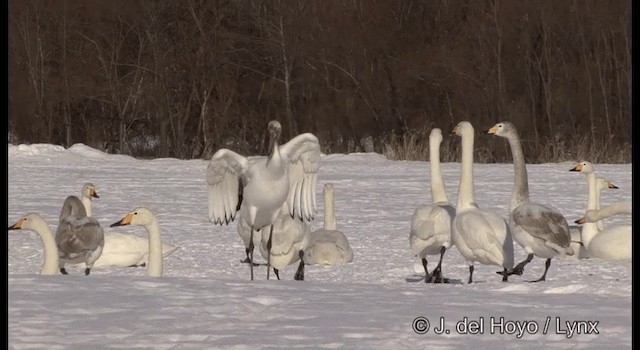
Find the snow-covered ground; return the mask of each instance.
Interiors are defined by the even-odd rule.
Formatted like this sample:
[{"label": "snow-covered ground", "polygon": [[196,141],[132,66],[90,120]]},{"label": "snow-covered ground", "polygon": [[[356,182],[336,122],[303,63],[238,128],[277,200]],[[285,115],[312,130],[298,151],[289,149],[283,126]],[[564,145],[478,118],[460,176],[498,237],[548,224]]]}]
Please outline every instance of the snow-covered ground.
[{"label": "snow-covered ground", "polygon": [[[354,253],[353,262],[343,266],[306,266],[305,281],[293,281],[297,263],[279,272],[282,280],[266,280],[266,267],[256,267],[256,280],[249,281],[249,265],[239,263],[246,256],[234,222],[227,226],[215,226],[208,221],[205,173],[208,161],[167,159],[141,160],[121,155],[112,155],[78,144],[66,149],[57,145],[8,145],[8,225],[28,212],[39,212],[54,231],[62,202],[69,195],[79,195],[84,182],[94,182],[100,198],[93,201],[93,213],[107,232],[120,231],[147,237],[143,227],[108,227],[138,205],[147,206],[157,214],[164,241],[181,247],[164,260],[164,277],[148,278],[145,268],[93,268],[89,277],[83,274],[84,267],[67,267],[70,275],[40,276],[43,250],[38,234],[28,230],[8,231],[8,343],[10,348],[83,349],[89,348],[220,349],[338,348],[379,349],[421,348],[451,349],[471,346],[478,349],[552,348],[557,349],[631,348],[631,264],[617,261],[553,259],[546,283],[525,283],[542,275],[545,261],[537,257],[525,269],[525,273],[502,283],[496,266],[475,265],[474,283],[435,285],[415,282],[424,272],[409,248],[409,226],[414,207],[430,202],[428,162],[390,161],[377,154],[326,155],[322,158],[317,190],[319,212],[311,225],[312,231],[323,226],[323,184],[330,181],[335,187],[335,210],[339,229],[347,235]],[[571,224],[582,215],[586,206],[586,181],[583,175],[569,171],[576,163],[528,165],[531,198],[558,208]],[[513,180],[513,164],[474,164],[476,199],[481,207],[495,210],[506,217]],[[621,188],[603,191],[602,204],[631,199],[631,164],[619,165],[595,164],[596,172]],[[455,247],[445,254],[442,274],[451,279],[467,282],[468,266]],[[460,163],[443,163],[442,170],[450,201],[456,202]],[[630,215],[607,219],[606,224],[631,223]],[[431,323],[425,334],[413,330],[424,325],[422,316]],[[524,251],[516,244],[516,262],[525,259]],[[436,334],[443,319],[446,331]],[[430,269],[438,262],[432,256]]]}]

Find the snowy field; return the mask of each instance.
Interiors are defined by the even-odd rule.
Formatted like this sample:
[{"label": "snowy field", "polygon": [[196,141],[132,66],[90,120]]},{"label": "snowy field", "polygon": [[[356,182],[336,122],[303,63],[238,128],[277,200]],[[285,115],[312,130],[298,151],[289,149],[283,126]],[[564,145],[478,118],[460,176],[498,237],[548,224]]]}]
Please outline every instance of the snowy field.
[{"label": "snowy field", "polygon": [[[478,349],[509,349],[542,348],[556,349],[631,348],[631,263],[596,260],[553,260],[546,282],[525,283],[542,275],[545,260],[534,258],[522,276],[511,276],[509,282],[502,283],[496,266],[476,265],[473,284],[429,284],[414,281],[423,275],[422,267],[409,249],[409,224],[415,206],[432,202],[429,187],[429,162],[390,161],[377,154],[328,155],[322,157],[317,189],[319,211],[311,225],[312,231],[323,226],[323,185],[329,181],[335,185],[335,210],[339,229],[347,235],[354,252],[354,262],[343,266],[306,266],[305,281],[293,281],[297,263],[279,272],[282,280],[266,280],[266,267],[256,267],[256,280],[250,282],[249,265],[239,263],[245,257],[243,244],[236,232],[236,221],[227,226],[215,226],[208,221],[205,171],[209,161],[168,159],[138,160],[127,156],[106,154],[78,143],[67,150],[57,145],[8,146],[8,225],[28,212],[39,212],[54,230],[62,203],[67,195],[79,195],[84,182],[94,182],[99,198],[93,200],[93,213],[107,232],[118,231],[147,237],[143,226],[108,227],[138,205],[147,206],[156,213],[164,241],[181,247],[164,260],[164,277],[148,278],[145,267],[95,268],[85,277],[82,268],[67,267],[70,275],[39,276],[43,255],[42,243],[35,232],[23,230],[8,231],[8,346],[13,349],[151,348],[156,349],[257,349],[303,348],[328,349],[451,349],[471,347]],[[531,198],[558,208],[572,225],[586,207],[586,178],[581,174],[569,171],[576,163],[528,165]],[[513,164],[475,164],[474,169],[477,204],[506,216],[513,182]],[[631,164],[619,165],[595,164],[597,175],[606,177],[621,189],[603,191],[602,204],[631,199]],[[443,276],[467,282],[468,266],[454,246],[444,255]],[[450,201],[456,202],[460,163],[442,163],[442,171]],[[604,224],[631,223],[631,216],[617,216]],[[424,325],[420,316],[430,320],[430,328],[422,335],[412,329]],[[516,263],[526,258],[522,249],[516,244]],[[442,319],[447,331],[437,334]],[[438,260],[432,256],[429,267],[433,268]],[[264,261],[256,249],[256,260]]]}]

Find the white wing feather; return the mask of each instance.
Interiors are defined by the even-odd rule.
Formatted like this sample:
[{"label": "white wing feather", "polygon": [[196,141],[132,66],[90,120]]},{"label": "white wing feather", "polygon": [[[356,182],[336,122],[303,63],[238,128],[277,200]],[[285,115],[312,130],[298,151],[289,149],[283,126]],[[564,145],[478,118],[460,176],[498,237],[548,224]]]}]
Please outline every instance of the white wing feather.
[{"label": "white wing feather", "polygon": [[215,224],[227,224],[235,219],[235,215],[237,211],[239,184],[239,180],[246,170],[248,166],[248,162],[247,158],[227,149],[219,149],[212,157],[207,169],[206,179],[208,186],[208,209],[209,219]]},{"label": "white wing feather", "polygon": [[318,169],[321,155],[319,142],[316,136],[310,133],[304,133],[293,138],[288,142],[280,146],[280,152],[284,159],[288,160],[290,165],[288,171],[290,184],[290,188],[287,200],[289,211],[292,216],[297,216],[302,220],[312,220],[316,212],[315,189]]}]

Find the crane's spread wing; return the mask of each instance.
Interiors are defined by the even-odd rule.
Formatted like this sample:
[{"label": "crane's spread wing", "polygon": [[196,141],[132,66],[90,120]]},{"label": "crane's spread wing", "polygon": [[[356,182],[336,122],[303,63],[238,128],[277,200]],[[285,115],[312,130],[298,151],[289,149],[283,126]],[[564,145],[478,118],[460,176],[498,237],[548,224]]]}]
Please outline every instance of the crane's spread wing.
[{"label": "crane's spread wing", "polygon": [[208,186],[208,209],[209,219],[215,224],[227,224],[235,219],[235,216],[240,207],[242,192],[241,178],[248,166],[248,162],[247,158],[227,149],[219,149],[212,157],[207,169],[206,179]]},{"label": "crane's spread wing", "polygon": [[316,212],[316,184],[321,152],[319,143],[317,137],[310,133],[304,133],[295,137],[285,144],[281,145],[280,151],[284,158],[288,160],[289,164],[288,175],[289,173],[290,188],[287,200],[289,211],[292,217],[296,216],[302,220],[312,220]]}]

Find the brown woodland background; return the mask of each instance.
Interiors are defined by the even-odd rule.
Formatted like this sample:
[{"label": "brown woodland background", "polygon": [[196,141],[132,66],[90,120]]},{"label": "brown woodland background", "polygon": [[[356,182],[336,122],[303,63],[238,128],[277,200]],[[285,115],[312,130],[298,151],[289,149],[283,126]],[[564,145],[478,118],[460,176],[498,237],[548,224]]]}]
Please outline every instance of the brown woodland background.
[{"label": "brown woodland background", "polygon": [[[528,163],[587,159],[593,162],[631,163],[631,1],[615,0],[220,0],[150,1],[128,0],[9,0],[9,143],[46,143],[68,146],[78,142],[106,151],[144,157],[208,158],[222,146],[246,155],[264,154],[267,121],[275,118],[282,122],[284,140],[303,131],[317,134],[325,152],[377,151],[393,159],[428,159],[428,134],[432,127],[440,127],[446,135],[459,120],[469,120],[479,132],[502,120],[512,121],[520,130]],[[502,138],[476,136],[476,162],[511,162],[508,146]],[[459,141],[445,136],[442,161],[456,161]]]}]

